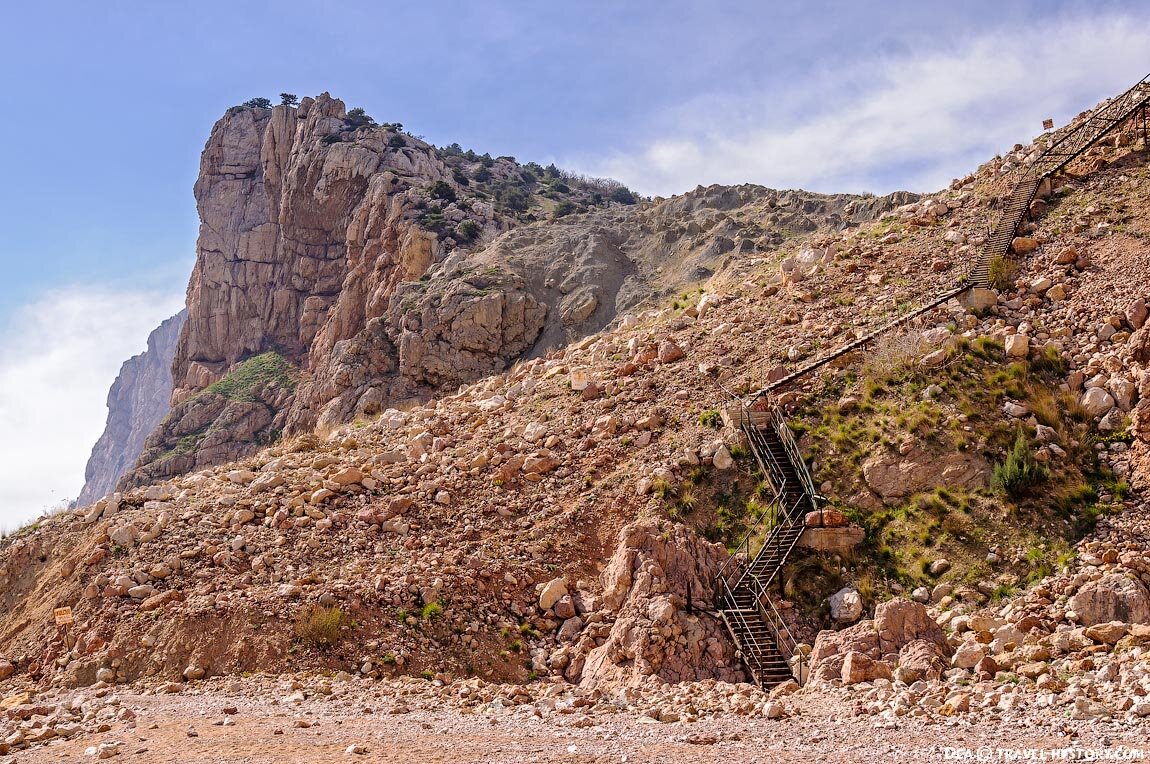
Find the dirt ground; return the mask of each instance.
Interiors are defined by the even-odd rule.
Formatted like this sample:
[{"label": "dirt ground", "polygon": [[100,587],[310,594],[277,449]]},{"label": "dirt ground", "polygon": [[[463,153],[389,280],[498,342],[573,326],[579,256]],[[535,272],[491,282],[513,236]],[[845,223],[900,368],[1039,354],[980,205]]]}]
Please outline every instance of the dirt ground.
[{"label": "dirt ground", "polygon": [[[275,697],[245,697],[213,690],[205,694],[153,695],[121,693],[121,706],[137,714],[135,720],[119,721],[104,733],[85,733],[0,757],[1,764],[57,764],[96,761],[100,743],[121,743],[113,760],[191,764],[242,764],[334,762],[400,762],[509,764],[523,762],[688,762],[695,764],[743,762],[854,762],[872,760],[905,762],[1063,760],[1079,756],[1087,759],[1150,760],[1150,724],[1122,722],[1073,722],[1049,716],[1008,723],[972,715],[930,723],[920,720],[855,716],[836,699],[817,696],[795,699],[790,718],[777,720],[731,716],[665,724],[631,711],[561,714],[528,706],[486,709],[474,713],[429,702],[412,709],[377,698],[341,697],[291,702]],[[363,753],[348,752],[350,746],[362,746]]]}]

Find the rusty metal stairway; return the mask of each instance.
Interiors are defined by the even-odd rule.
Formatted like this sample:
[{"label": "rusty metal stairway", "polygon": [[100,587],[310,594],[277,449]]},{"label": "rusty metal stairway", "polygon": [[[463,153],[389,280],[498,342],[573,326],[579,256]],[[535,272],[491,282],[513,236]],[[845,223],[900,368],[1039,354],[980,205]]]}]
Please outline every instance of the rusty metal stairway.
[{"label": "rusty metal stairway", "polygon": [[738,649],[740,658],[756,684],[767,687],[795,678],[790,659],[797,655],[801,666],[802,655],[796,651],[796,641],[772,600],[770,590],[804,530],[806,513],[818,507],[812,479],[791,432],[777,409],[771,408],[756,412],[740,407],[738,411],[741,428],[746,436],[753,456],[774,490],[774,497],[740,543],[717,576],[716,599],[720,613]]},{"label": "rusty metal stairway", "polygon": [[1141,113],[1145,133],[1146,108],[1150,100],[1150,74],[1122,94],[1104,103],[1082,119],[1057,131],[1050,139],[1050,144],[1028,167],[1012,175],[1013,187],[1000,212],[994,227],[980,249],[978,257],[966,277],[965,282],[970,287],[990,288],[991,265],[996,259],[1007,256],[1019,226],[1029,210],[1043,181],[1080,156],[1127,121]]},{"label": "rusty metal stairway", "polygon": [[818,509],[823,498],[816,494],[811,475],[781,412],[770,400],[769,393],[806,375],[973,288],[989,288],[992,262],[1008,254],[1021,222],[1028,213],[1043,181],[1083,154],[1126,121],[1141,113],[1143,136],[1146,132],[1146,113],[1150,98],[1150,75],[1124,93],[1102,105],[1082,119],[1052,134],[1048,147],[1025,169],[1014,174],[1012,189],[999,212],[998,219],[971,266],[957,286],[929,300],[926,304],[889,322],[838,349],[765,386],[750,397],[751,407],[738,400],[735,411],[760,470],[767,476],[776,494],[716,576],[715,603],[738,649],[738,655],[756,684],[768,687],[797,677],[801,682],[803,656],[769,593],[803,532],[807,513]]},{"label": "rusty metal stairway", "polygon": [[1122,94],[1106,102],[1082,119],[1055,132],[1050,139],[1050,145],[1024,170],[1013,174],[1011,193],[1002,206],[994,226],[970,268],[955,287],[930,299],[927,304],[896,318],[859,338],[765,386],[754,395],[755,399],[805,376],[840,357],[865,346],[875,339],[973,288],[989,288],[991,264],[1008,253],[1019,226],[1029,211],[1043,181],[1080,156],[1127,121],[1141,114],[1144,133],[1147,110],[1150,105],[1150,74]]}]

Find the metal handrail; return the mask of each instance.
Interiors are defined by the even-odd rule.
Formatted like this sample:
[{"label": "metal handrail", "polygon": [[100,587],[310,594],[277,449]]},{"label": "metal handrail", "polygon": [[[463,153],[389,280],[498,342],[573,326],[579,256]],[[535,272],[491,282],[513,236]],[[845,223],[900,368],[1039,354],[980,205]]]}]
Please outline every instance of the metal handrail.
[{"label": "metal handrail", "polygon": [[[754,596],[755,605],[763,622],[771,632],[776,650],[789,663],[795,655],[799,656],[796,680],[802,681],[802,664],[805,657],[797,648],[798,642],[767,591],[767,587],[755,577],[751,577],[745,584],[741,582],[738,586],[746,586]],[[750,634],[748,622],[738,609],[731,609],[730,616],[741,623]],[[724,582],[722,587],[730,602],[734,603],[734,589]],[[761,670],[762,666],[757,655],[752,654],[754,661]]]},{"label": "metal handrail", "polygon": [[[1059,170],[1075,158],[1089,146],[1104,136],[1129,117],[1132,112],[1150,100],[1150,94],[1146,93],[1144,87],[1150,80],[1149,74],[1130,88],[1087,116],[1076,125],[1068,126],[1066,132],[1037,157],[1031,166],[1031,170],[1036,173],[1045,158],[1052,158],[1060,160],[1036,177],[1040,179]],[[1090,131],[1086,129],[1090,122],[1101,118],[1110,122],[1107,127],[1068,151],[1054,152],[1073,138],[1091,135]],[[1137,91],[1141,97],[1130,106],[1128,98]],[[1118,116],[1108,117],[1104,115],[1112,109],[1118,112]]]},{"label": "metal handrail", "polygon": [[1035,196],[1042,181],[1063,168],[1133,115],[1140,108],[1144,108],[1150,100],[1150,94],[1145,86],[1149,75],[1124,92],[1076,123],[1062,129],[1059,136],[1028,165],[1011,173],[1012,188],[994,228],[981,249],[980,255],[965,274],[964,281],[972,285],[988,270],[991,260],[1006,253],[1010,245],[1006,239],[1012,238]]},{"label": "metal handrail", "polygon": [[[805,518],[799,512],[797,517],[794,510],[808,497],[802,496],[795,500],[786,514],[783,521],[774,526],[763,545],[753,559],[751,559],[736,582],[736,586],[743,582],[751,572],[758,560],[773,544],[778,547],[782,546],[775,541],[786,531],[791,530],[805,522]],[[797,536],[785,550],[784,557],[792,551],[797,541]],[[774,576],[773,572],[771,578],[765,583],[769,584]]]},{"label": "metal handrail", "polygon": [[786,475],[783,467],[762,441],[761,435],[752,427],[744,425],[743,430],[751,444],[753,454],[775,491],[776,497],[780,496],[786,491]]},{"label": "metal handrail", "polygon": [[[756,652],[748,649],[742,644],[743,640],[736,636],[736,641],[744,661],[748,664],[757,683],[761,682],[758,675],[764,667]],[[740,610],[736,609],[729,609],[723,612],[725,618],[734,620],[743,628],[735,631],[744,635],[753,641],[753,637],[748,636],[752,633],[749,623]],[[727,593],[733,597],[733,592],[727,587]]]},{"label": "metal handrail", "polygon": [[[724,584],[733,576],[728,574],[728,569],[732,566],[738,564],[740,554],[745,553],[748,567],[771,539],[774,531],[778,526],[778,514],[777,509],[781,503],[781,497],[776,496],[770,503],[763,515],[746,533],[716,574],[716,581]],[[767,524],[768,518],[772,521],[766,529],[766,539],[764,543],[754,555],[751,554],[751,538],[760,533]],[[777,510],[771,513],[772,509]]]},{"label": "metal handrail", "polygon": [[771,404],[770,408],[772,423],[776,433],[791,461],[791,467],[795,470],[807,493],[812,497],[816,495],[813,479],[799,449],[793,433],[784,418],[778,406]]}]

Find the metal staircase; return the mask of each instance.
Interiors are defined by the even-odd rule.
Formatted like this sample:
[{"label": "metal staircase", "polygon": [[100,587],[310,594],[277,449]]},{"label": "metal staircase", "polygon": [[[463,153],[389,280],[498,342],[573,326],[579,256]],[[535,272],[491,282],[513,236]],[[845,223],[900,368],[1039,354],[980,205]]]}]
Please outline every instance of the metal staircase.
[{"label": "metal staircase", "polygon": [[796,654],[801,665],[802,655],[796,652],[796,641],[772,600],[770,591],[803,531],[807,512],[817,509],[813,481],[790,430],[777,408],[769,407],[760,411],[740,410],[741,425],[757,463],[774,490],[774,497],[740,543],[717,576],[716,599],[721,616],[735,642],[741,659],[756,684],[770,686],[796,678],[789,663]]},{"label": "metal staircase", "polygon": [[1145,139],[1147,106],[1150,102],[1150,75],[1124,93],[1098,107],[1087,116],[1049,136],[1049,146],[1026,167],[1009,178],[1013,187],[998,215],[998,219],[971,266],[957,286],[929,300],[925,305],[893,320],[821,358],[762,388],[750,397],[750,407],[738,401],[736,411],[755,460],[774,490],[774,497],[716,576],[715,603],[738,649],[739,657],[757,685],[770,686],[801,676],[803,656],[769,593],[804,529],[806,514],[819,509],[822,499],[815,491],[813,480],[781,411],[771,401],[769,393],[802,377],[975,287],[990,288],[992,262],[1007,255],[1023,218],[1027,215],[1042,183],[1127,121],[1140,114]]},{"label": "metal staircase", "polygon": [[1124,123],[1141,113],[1144,134],[1146,122],[1146,108],[1150,98],[1150,74],[1122,94],[1104,103],[1082,119],[1058,131],[1051,137],[1049,146],[1027,167],[1013,174],[1011,178],[1013,187],[990,234],[980,249],[978,257],[965,280],[969,287],[990,288],[990,266],[996,258],[1006,257],[1019,226],[1034,200],[1042,181],[1062,169]]},{"label": "metal staircase", "polygon": [[970,268],[956,286],[929,300],[926,304],[887,323],[825,356],[811,362],[782,378],[765,386],[753,396],[753,400],[803,377],[840,357],[865,346],[876,338],[910,321],[972,288],[989,288],[991,264],[1008,253],[1019,226],[1028,212],[1043,181],[1069,164],[1129,120],[1141,116],[1142,130],[1146,134],[1147,110],[1150,105],[1150,74],[1122,94],[1106,102],[1082,119],[1055,132],[1049,139],[1049,145],[1030,165],[1010,176],[1011,192],[1002,206],[994,226]]}]

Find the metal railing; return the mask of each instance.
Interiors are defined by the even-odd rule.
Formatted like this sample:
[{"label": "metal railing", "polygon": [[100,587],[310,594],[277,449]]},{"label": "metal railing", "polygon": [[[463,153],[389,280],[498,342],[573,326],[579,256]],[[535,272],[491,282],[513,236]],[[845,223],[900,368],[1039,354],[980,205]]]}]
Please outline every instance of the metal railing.
[{"label": "metal railing", "polygon": [[[768,505],[762,516],[748,530],[737,546],[730,551],[730,555],[716,574],[716,583],[719,588],[716,594],[717,602],[722,603],[726,601],[722,598],[723,589],[742,577],[744,569],[742,560],[746,561],[745,566],[749,567],[762,551],[769,545],[780,525],[778,521],[781,501],[777,495]],[[759,544],[752,553],[752,544]]]},{"label": "metal railing", "polygon": [[1146,75],[1126,91],[1092,112],[1077,123],[1069,125],[1061,131],[1061,135],[1038,157],[1028,170],[1028,174],[1040,179],[1060,170],[1094,144],[1132,116],[1140,108],[1144,107],[1150,99],[1150,75]]},{"label": "metal railing", "polygon": [[770,408],[771,424],[787,455],[792,468],[796,473],[806,493],[812,498],[817,495],[813,480],[806,463],[799,450],[798,444],[779,407],[771,403]]},{"label": "metal railing", "polygon": [[1144,115],[1150,96],[1150,74],[1126,91],[1096,109],[1084,118],[1057,131],[1051,144],[1026,167],[1015,171],[1010,176],[1012,187],[993,230],[980,250],[979,257],[966,274],[965,282],[972,286],[989,287],[991,261],[1007,254],[1019,226],[1036,196],[1042,181],[1065,167],[1106,136],[1137,113],[1141,109]]},{"label": "metal railing", "polygon": [[800,656],[800,665],[796,678],[800,680],[802,675],[801,668],[802,653],[797,650],[797,642],[782,616],[767,593],[766,586],[760,586],[757,578],[752,588],[759,586],[755,601],[760,617],[772,634],[777,652],[789,663],[796,654]]},{"label": "metal railing", "polygon": [[962,282],[957,286],[931,299],[927,304],[894,319],[859,338],[818,359],[807,364],[779,379],[767,384],[750,397],[754,401],[805,376],[827,364],[857,349],[864,347],[882,335],[913,320],[971,288],[968,277],[964,276]]},{"label": "metal railing", "polygon": [[[755,575],[743,576],[733,588],[725,579],[720,579],[720,601],[727,606],[722,609],[725,617],[738,623],[741,629],[734,629],[745,659],[749,657],[754,664],[753,673],[762,673],[765,669],[759,655],[772,648],[789,665],[795,655],[799,656],[797,667],[790,667],[796,679],[801,682],[804,656],[797,648],[798,643],[785,620],[779,612],[768,592],[769,582],[764,583]],[[754,636],[754,629],[744,615],[735,593],[738,588],[750,593],[760,620],[770,633],[773,644],[765,646],[758,644]],[[751,645],[742,645],[741,641],[751,641]]]},{"label": "metal railing", "polygon": [[[758,577],[753,572],[764,558],[776,552],[781,552],[778,564],[763,584],[768,587],[794,547],[805,522],[805,516],[798,507],[808,498],[803,496],[796,499],[784,514],[782,520],[775,524],[764,543],[754,557],[749,559],[748,563],[735,583],[736,587],[750,576]],[[784,539],[784,535],[792,535],[790,539]],[[801,529],[799,533],[793,533],[797,529]]]},{"label": "metal railing", "polygon": [[[755,410],[767,412],[767,425],[774,433],[787,463],[781,463],[744,402],[731,395],[741,408],[741,428],[747,436],[756,461],[776,492],[756,522],[751,526],[716,575],[714,598],[749,670],[760,685],[770,667],[762,661],[763,656],[778,655],[801,683],[804,656],[788,626],[767,592],[801,535],[806,514],[800,509],[804,503],[815,509],[819,503],[812,476],[780,408],[765,397],[772,391],[803,376],[975,286],[988,285],[991,260],[1008,252],[1012,241],[1043,180],[1072,161],[1141,109],[1144,121],[1150,97],[1150,75],[1085,118],[1056,132],[1053,142],[1027,167],[1009,175],[1010,191],[1004,199],[998,219],[980,248],[979,256],[956,287],[930,300],[927,304],[888,323],[829,354],[763,387],[750,398]],[[750,621],[739,597],[752,600],[758,623]],[[756,569],[761,562],[770,567],[765,580]],[[764,628],[772,643],[760,643]]]}]

